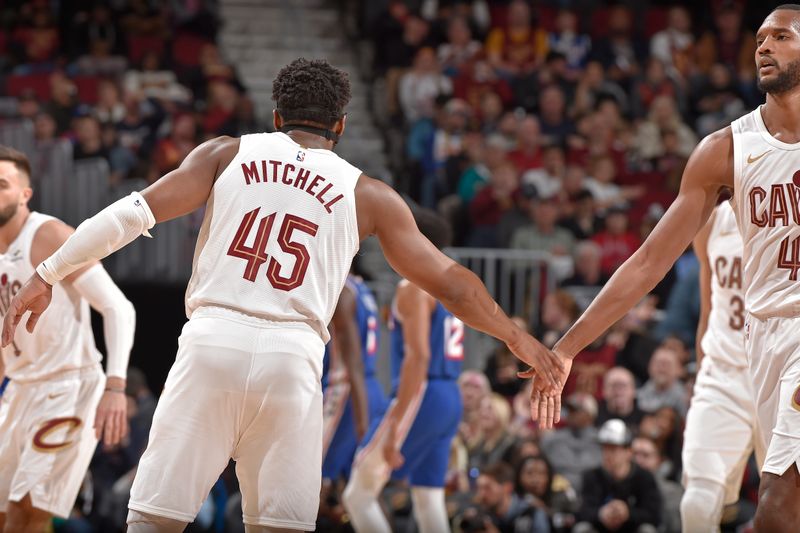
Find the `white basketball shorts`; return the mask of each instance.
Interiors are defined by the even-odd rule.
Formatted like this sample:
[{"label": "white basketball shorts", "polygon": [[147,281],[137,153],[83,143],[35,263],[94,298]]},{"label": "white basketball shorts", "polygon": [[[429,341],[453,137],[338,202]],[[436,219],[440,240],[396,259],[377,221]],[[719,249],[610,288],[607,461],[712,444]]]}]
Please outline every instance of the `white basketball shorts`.
[{"label": "white basketball shorts", "polygon": [[183,329],[176,358],[157,406],[147,448],[141,460],[131,491],[130,509],[186,522],[192,522],[213,485],[232,457],[235,461],[242,497],[243,520],[246,524],[293,529],[314,530],[321,485],[322,412],[321,368],[324,345],[319,335],[306,325],[269,322],[224,309],[204,307],[196,310]]}]

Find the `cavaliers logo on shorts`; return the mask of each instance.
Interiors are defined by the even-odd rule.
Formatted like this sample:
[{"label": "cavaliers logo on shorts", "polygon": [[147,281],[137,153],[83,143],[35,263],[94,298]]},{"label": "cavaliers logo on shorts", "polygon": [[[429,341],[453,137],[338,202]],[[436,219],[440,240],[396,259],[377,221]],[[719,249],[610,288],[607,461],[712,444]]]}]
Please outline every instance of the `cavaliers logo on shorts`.
[{"label": "cavaliers logo on shorts", "polygon": [[82,422],[80,418],[74,417],[65,417],[63,418],[55,418],[43,423],[33,437],[33,447],[36,451],[44,453],[54,453],[62,450],[72,445],[73,440],[65,440],[61,442],[50,442],[47,438],[50,434],[64,427],[68,428],[66,438],[78,428],[81,426]]},{"label": "cavaliers logo on shorts", "polygon": [[799,411],[800,411],[800,385],[798,385],[793,394],[792,397],[791,404],[792,402],[792,407]]}]

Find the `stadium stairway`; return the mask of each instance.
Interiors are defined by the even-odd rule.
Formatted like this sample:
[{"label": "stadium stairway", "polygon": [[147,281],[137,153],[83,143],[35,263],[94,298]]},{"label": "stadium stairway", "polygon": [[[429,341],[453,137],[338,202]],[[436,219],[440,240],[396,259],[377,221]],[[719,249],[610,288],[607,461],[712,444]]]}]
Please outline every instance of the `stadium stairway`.
[{"label": "stadium stairway", "polygon": [[[352,86],[352,99],[348,107],[347,131],[335,151],[369,175],[391,183],[382,136],[373,123],[368,100],[371,88],[358,71],[358,58],[343,29],[344,24],[336,2],[328,0],[220,0],[219,11],[223,24],[218,40],[224,57],[235,65],[242,80],[253,98],[260,123],[271,125],[274,105],[271,99],[272,82],[281,67],[298,57],[323,58],[349,73]],[[359,254],[360,266],[379,282],[393,286],[395,279],[374,239],[369,239],[362,244]]]}]

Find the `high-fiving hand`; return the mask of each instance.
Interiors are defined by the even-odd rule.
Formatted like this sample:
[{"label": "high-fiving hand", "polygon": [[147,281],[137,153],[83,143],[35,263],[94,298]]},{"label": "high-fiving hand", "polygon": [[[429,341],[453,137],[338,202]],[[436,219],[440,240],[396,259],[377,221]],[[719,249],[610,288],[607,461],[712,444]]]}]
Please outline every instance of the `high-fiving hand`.
[{"label": "high-fiving hand", "polygon": [[535,373],[538,377],[538,385],[540,390],[552,394],[559,392],[563,387],[562,377],[566,377],[563,360],[527,333],[521,335],[514,343],[507,344],[510,351],[520,360],[531,367],[530,374],[524,377],[530,377]]},{"label": "high-fiving hand", "polygon": [[34,273],[11,300],[8,310],[4,317],[1,343],[4,348],[12,342],[16,328],[23,316],[28,310],[31,314],[26,323],[26,329],[31,334],[41,315],[49,306],[52,296],[52,286],[44,282],[38,275]]},{"label": "high-fiving hand", "polygon": [[530,378],[532,381],[530,406],[532,419],[538,421],[540,429],[550,429],[560,421],[561,403],[561,394],[572,366],[572,358],[556,352],[549,352],[559,359],[561,367],[558,377],[559,385],[556,390],[550,389],[547,383],[542,380],[534,367],[519,373],[518,377],[525,379]]}]

